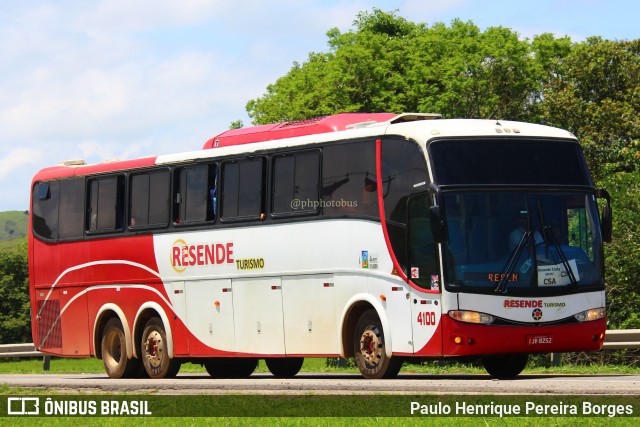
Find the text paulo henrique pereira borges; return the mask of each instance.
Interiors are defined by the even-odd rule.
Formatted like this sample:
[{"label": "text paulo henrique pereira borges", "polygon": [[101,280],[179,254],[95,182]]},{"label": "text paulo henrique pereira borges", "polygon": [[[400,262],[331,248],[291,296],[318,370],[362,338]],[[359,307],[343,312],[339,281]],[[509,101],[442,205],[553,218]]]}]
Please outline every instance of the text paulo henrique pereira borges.
[{"label": "text paulo henrique pereira borges", "polygon": [[493,403],[473,404],[462,401],[451,404],[439,402],[424,404],[413,400],[410,404],[410,415],[444,415],[463,416],[484,415],[501,417],[514,415],[516,416],[561,415],[604,416],[611,417],[634,414],[633,405],[600,404],[585,401],[580,404],[571,404],[560,402],[556,404],[543,404],[527,401],[522,404],[514,403],[510,404],[504,403]]}]

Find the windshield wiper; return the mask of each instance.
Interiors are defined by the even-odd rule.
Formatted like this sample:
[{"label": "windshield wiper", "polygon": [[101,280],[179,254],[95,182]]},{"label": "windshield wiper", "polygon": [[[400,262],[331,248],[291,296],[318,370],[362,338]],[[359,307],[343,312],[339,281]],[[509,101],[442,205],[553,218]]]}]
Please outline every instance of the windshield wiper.
[{"label": "windshield wiper", "polygon": [[494,288],[494,292],[506,293],[508,284],[509,278],[515,269],[518,260],[524,249],[528,244],[530,240],[533,233],[529,230],[525,230],[523,235],[518,245],[514,249],[511,254],[507,263],[506,269],[503,272],[500,277],[501,277],[500,281],[496,287]]},{"label": "windshield wiper", "polygon": [[572,286],[573,287],[578,287],[578,284],[572,269],[566,256],[560,245],[558,240],[550,226],[546,226],[543,230],[543,234],[548,237],[548,239],[551,243],[557,252],[560,259],[566,271]]},{"label": "windshield wiper", "polygon": [[578,285],[568,260],[564,252],[561,247],[557,238],[553,232],[551,226],[545,225],[541,207],[539,200],[537,204],[539,219],[543,231],[542,236],[543,237],[546,250],[546,254],[548,257],[549,247],[549,241],[557,252],[560,259],[566,271],[572,286],[573,287],[577,287]]}]

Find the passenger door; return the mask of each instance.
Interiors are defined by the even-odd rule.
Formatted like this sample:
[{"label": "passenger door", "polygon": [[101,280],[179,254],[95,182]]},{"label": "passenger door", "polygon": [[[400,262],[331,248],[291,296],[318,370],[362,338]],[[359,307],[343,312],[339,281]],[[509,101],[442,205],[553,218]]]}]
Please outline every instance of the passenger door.
[{"label": "passenger door", "polygon": [[408,268],[409,278],[418,288],[412,287],[410,296],[412,317],[413,344],[414,354],[429,356],[442,355],[442,335],[438,327],[442,313],[441,298],[441,279],[438,246],[434,239],[430,223],[430,198],[429,193],[422,193],[410,198],[408,204],[409,219],[407,232],[408,254]]}]

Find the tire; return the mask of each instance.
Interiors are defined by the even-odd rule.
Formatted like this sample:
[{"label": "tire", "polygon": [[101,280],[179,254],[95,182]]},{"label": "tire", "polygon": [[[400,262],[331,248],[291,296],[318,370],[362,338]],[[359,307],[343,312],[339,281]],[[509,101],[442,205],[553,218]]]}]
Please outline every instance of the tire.
[{"label": "tire", "polygon": [[211,377],[220,379],[237,378],[247,378],[256,370],[258,363],[258,359],[254,358],[217,358],[213,359],[209,359],[203,363],[204,367]]},{"label": "tire", "polygon": [[508,354],[506,355],[497,355],[485,356],[481,358],[484,367],[491,377],[498,379],[512,379],[519,375],[525,367],[527,363],[529,355],[527,354]]},{"label": "tire", "polygon": [[141,352],[144,368],[150,379],[170,378],[176,376],[180,368],[181,363],[178,359],[170,358],[167,349],[167,344],[166,333],[162,321],[156,317],[152,317],[147,323],[142,334],[141,347]]},{"label": "tire", "polygon": [[389,358],[386,354],[386,348],[384,340],[384,332],[380,321],[376,311],[371,309],[363,313],[356,324],[354,339],[354,351],[356,363],[363,377],[368,379],[394,378],[402,367],[403,359],[396,357]]},{"label": "tire", "polygon": [[304,358],[300,357],[290,357],[288,358],[269,358],[265,359],[267,367],[272,374],[273,375],[278,378],[291,378],[295,376],[300,370],[304,362]]},{"label": "tire", "polygon": [[118,318],[110,318],[104,326],[101,341],[101,350],[103,363],[108,376],[115,379],[136,377],[140,370],[140,360],[135,358],[127,359],[126,338],[122,324]]}]

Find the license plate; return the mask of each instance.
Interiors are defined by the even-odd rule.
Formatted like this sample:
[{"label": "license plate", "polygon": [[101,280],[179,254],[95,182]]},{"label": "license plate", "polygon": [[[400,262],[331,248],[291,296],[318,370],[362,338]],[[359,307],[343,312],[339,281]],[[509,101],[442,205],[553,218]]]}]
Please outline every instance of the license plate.
[{"label": "license plate", "polygon": [[553,335],[528,335],[527,338],[527,344],[530,345],[541,345],[552,344],[553,342]]}]

